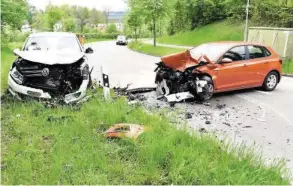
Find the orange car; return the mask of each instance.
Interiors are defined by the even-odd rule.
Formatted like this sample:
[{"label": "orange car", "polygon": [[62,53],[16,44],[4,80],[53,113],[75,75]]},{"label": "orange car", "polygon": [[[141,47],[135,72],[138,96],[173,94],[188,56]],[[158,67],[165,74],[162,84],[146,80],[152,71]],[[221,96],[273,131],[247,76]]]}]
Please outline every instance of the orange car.
[{"label": "orange car", "polygon": [[281,70],[282,60],[278,54],[270,47],[261,44],[242,42],[219,42],[215,43],[207,43],[181,53],[170,55],[162,58],[162,62],[158,63],[156,79],[157,89],[158,93],[166,96],[168,95],[183,92],[189,92],[202,101],[208,100],[212,97],[214,93],[257,87],[261,87],[267,91],[271,91],[275,89],[281,78]]}]

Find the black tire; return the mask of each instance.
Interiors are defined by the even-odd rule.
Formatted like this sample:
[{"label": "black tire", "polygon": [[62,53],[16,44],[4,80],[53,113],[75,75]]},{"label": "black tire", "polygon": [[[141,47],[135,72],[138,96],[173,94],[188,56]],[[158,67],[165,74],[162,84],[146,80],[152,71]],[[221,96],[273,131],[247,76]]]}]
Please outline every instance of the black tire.
[{"label": "black tire", "polygon": [[269,73],[266,77],[263,83],[262,88],[263,90],[268,91],[272,91],[277,87],[279,80],[279,76],[277,72],[273,71]]},{"label": "black tire", "polygon": [[201,80],[205,80],[207,81],[207,85],[203,88],[203,92],[199,93],[198,94],[197,98],[201,101],[207,101],[211,99],[213,95],[214,91],[214,87],[213,80],[208,76],[203,76],[199,79]]}]

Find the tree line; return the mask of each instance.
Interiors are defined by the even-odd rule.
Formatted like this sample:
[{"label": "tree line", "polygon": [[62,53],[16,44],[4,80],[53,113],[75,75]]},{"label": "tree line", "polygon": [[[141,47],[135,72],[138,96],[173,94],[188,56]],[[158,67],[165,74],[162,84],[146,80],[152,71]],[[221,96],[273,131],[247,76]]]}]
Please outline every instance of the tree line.
[{"label": "tree line", "polygon": [[[145,30],[151,31],[155,34],[167,34],[172,35],[183,31],[192,30],[198,27],[206,25],[215,22],[225,20],[229,20],[234,23],[238,23],[243,24],[245,19],[246,5],[247,0],[127,0],[130,10],[126,21],[128,32],[133,33],[136,35],[143,34]],[[262,26],[285,27],[293,28],[293,0],[250,0],[249,12],[250,26]]]}]

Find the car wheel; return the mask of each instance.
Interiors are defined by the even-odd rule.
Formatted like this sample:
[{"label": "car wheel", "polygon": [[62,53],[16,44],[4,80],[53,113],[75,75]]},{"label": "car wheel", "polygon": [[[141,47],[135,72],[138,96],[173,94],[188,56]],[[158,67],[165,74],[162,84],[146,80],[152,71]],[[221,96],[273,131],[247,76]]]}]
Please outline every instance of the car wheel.
[{"label": "car wheel", "polygon": [[262,88],[266,91],[273,91],[276,87],[278,83],[279,76],[278,76],[277,72],[273,71],[269,73],[266,77],[263,84]]},{"label": "car wheel", "polygon": [[200,78],[200,80],[204,80],[207,81],[207,85],[203,88],[203,92],[199,93],[198,94],[198,99],[201,101],[206,101],[211,99],[214,93],[214,85],[212,79],[208,76],[204,76]]}]

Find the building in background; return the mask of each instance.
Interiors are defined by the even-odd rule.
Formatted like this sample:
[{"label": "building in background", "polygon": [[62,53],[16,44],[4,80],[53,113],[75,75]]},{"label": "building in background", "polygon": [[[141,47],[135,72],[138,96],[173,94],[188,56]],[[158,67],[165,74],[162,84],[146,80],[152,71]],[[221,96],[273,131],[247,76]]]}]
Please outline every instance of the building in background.
[{"label": "building in background", "polygon": [[59,32],[63,30],[63,25],[60,20],[59,22],[55,23],[53,27],[54,32]]},{"label": "building in background", "polygon": [[21,31],[23,33],[31,32],[32,30],[31,26],[27,23],[23,25],[22,24]]}]

